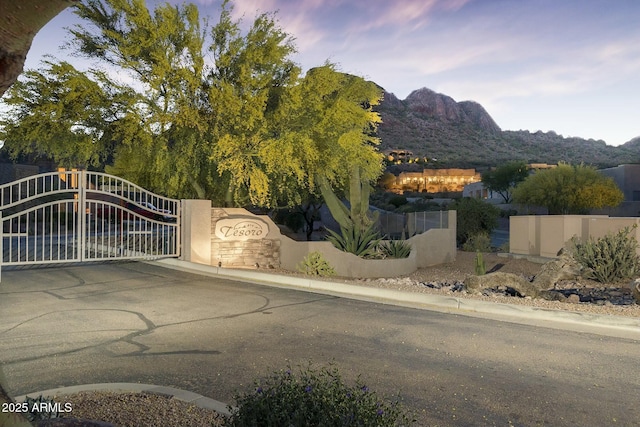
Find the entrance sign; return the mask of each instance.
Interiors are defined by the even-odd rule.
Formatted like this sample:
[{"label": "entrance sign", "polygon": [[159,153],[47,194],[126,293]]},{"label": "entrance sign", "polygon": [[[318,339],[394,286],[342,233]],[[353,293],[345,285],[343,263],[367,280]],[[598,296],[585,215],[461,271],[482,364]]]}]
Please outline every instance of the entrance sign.
[{"label": "entrance sign", "polygon": [[268,225],[264,221],[250,217],[237,217],[235,218],[223,218],[216,222],[215,230],[214,233],[216,237],[222,240],[235,241],[253,240],[264,239],[267,235],[269,231]]}]

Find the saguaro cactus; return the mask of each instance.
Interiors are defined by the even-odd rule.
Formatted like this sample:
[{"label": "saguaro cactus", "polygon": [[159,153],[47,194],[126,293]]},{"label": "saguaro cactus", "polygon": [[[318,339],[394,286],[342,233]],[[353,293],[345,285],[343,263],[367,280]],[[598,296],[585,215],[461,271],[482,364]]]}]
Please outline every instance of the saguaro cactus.
[{"label": "saguaro cactus", "polygon": [[482,251],[481,253],[478,249],[476,252],[475,263],[475,274],[479,276],[485,274],[486,272],[486,265],[483,256]]}]

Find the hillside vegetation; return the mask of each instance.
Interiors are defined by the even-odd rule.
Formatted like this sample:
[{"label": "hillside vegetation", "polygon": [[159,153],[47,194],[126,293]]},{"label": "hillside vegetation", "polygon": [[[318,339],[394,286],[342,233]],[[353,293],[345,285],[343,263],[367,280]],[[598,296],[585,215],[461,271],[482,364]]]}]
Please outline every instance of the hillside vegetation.
[{"label": "hillside vegetation", "polygon": [[457,102],[448,96],[423,88],[412,92],[404,101],[389,93],[384,93],[385,99],[378,108],[383,121],[379,128],[381,140],[381,150],[398,148],[411,150],[417,156],[437,159],[433,167],[475,167],[481,169],[512,160],[523,160],[529,163],[544,163],[555,164],[561,161],[572,163],[585,163],[601,168],[640,162],[640,137],[618,147],[607,145],[604,141],[571,137],[566,138],[553,132],[503,131],[480,104],[471,101]]}]

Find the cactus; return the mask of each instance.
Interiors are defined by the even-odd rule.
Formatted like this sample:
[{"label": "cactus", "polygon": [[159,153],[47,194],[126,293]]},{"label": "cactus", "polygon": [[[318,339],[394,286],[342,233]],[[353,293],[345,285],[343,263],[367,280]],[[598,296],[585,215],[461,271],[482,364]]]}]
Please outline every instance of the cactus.
[{"label": "cactus", "polygon": [[484,275],[486,272],[486,267],[482,252],[481,253],[478,249],[476,252],[475,263],[475,274],[478,276]]},{"label": "cactus", "polygon": [[339,234],[329,230],[328,238],[338,249],[355,254],[362,257],[371,257],[375,256],[377,246],[380,241],[381,237],[375,228],[375,217],[371,218],[369,214],[369,197],[371,189],[369,183],[361,180],[360,171],[358,167],[351,169],[350,183],[347,196],[350,204],[349,208],[337,197],[326,178],[320,179],[319,186],[325,202],[333,217],[339,223],[341,232]]},{"label": "cactus", "polygon": [[326,178],[319,179],[319,187],[325,202],[333,217],[342,228],[349,228],[353,226],[358,229],[365,229],[373,222],[374,218],[370,218],[369,213],[369,199],[371,188],[368,182],[362,182],[360,175],[360,171],[357,167],[351,170],[350,183],[347,196],[350,204],[349,209],[337,196]]},{"label": "cactus", "polygon": [[584,243],[575,237],[571,239],[568,249],[571,255],[583,268],[583,276],[593,279],[602,283],[613,283],[633,277],[640,272],[640,258],[637,254],[638,243],[634,235],[636,225],[632,228],[626,227],[614,234],[610,233],[598,239],[590,238]]}]

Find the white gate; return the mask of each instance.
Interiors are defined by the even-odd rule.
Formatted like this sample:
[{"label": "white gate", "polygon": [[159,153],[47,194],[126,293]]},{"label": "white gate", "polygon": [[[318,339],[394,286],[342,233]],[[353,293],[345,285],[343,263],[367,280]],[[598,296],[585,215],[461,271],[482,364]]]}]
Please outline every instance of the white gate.
[{"label": "white gate", "polygon": [[155,259],[165,257],[176,257],[180,255],[180,201],[159,196],[123,179],[103,173],[84,171],[64,171],[35,175],[0,186],[1,259],[0,264],[4,266],[132,259]]}]

